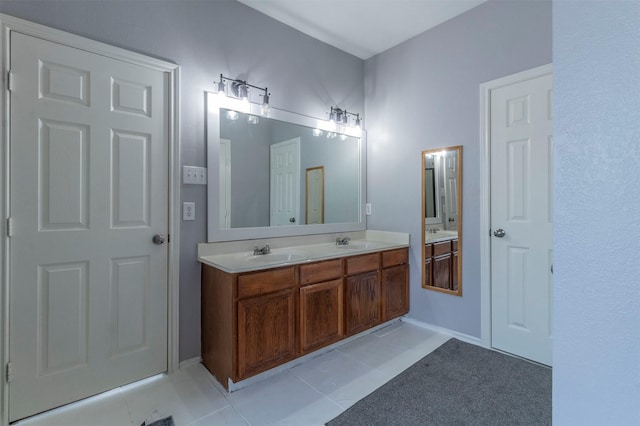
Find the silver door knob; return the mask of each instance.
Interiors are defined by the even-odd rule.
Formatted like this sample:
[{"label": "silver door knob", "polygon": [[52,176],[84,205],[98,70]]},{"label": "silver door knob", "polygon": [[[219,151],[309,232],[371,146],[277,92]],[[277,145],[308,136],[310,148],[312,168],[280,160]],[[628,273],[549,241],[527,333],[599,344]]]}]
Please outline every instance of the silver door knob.
[{"label": "silver door knob", "polygon": [[165,242],[165,238],[163,235],[159,234],[155,234],[152,239],[153,243],[157,245],[161,245]]},{"label": "silver door knob", "polygon": [[295,217],[292,217],[288,220],[292,223],[295,223],[296,221]]},{"label": "silver door knob", "polygon": [[495,230],[494,233],[493,233],[495,237],[502,238],[504,237],[506,233],[505,232],[503,229],[499,229]]}]

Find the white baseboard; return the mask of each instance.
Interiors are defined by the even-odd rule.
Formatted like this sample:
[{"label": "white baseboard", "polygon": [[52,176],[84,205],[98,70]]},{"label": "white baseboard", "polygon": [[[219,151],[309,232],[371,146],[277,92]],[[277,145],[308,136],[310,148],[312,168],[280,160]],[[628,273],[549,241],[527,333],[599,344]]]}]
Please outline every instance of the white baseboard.
[{"label": "white baseboard", "polygon": [[482,347],[486,347],[481,339],[473,336],[442,327],[427,323],[405,316],[399,318],[404,322],[442,334],[450,336],[462,341]]},{"label": "white baseboard", "polygon": [[202,362],[202,358],[198,356],[190,359],[184,360],[179,363],[179,369],[187,368],[194,365],[198,364]]}]

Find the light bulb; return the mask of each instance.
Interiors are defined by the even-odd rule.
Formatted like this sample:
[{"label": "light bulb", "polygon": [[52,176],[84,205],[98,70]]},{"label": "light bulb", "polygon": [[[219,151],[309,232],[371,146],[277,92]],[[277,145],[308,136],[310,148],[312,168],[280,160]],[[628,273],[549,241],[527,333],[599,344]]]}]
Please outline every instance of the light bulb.
[{"label": "light bulb", "polygon": [[268,92],[267,88],[264,89],[265,92],[263,96],[262,113],[263,115],[267,115],[269,111],[270,107],[269,103],[270,99],[270,96]]}]

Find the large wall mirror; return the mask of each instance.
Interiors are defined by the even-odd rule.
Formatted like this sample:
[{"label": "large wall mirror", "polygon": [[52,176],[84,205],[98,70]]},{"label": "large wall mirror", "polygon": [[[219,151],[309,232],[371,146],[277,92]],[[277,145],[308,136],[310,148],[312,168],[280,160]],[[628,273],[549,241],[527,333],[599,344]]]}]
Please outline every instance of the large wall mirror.
[{"label": "large wall mirror", "polygon": [[461,238],[462,232],[462,145],[440,149],[422,151],[422,213],[423,261],[422,288],[439,291],[460,296],[462,292],[462,264],[461,260],[462,244]]},{"label": "large wall mirror", "polygon": [[224,241],[352,231],[365,229],[363,206],[365,186],[365,139],[355,129],[347,127],[338,128],[326,121],[272,108],[265,115],[259,106],[211,93],[207,93],[208,241]]}]

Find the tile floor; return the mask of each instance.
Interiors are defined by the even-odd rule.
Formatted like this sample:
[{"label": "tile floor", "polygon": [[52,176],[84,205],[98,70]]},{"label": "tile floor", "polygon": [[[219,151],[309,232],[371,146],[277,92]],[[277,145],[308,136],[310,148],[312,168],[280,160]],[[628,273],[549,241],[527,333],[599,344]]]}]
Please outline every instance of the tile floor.
[{"label": "tile floor", "polygon": [[397,321],[372,333],[346,343],[335,349],[308,360],[297,366],[230,394],[223,393],[203,365],[199,364],[184,368],[169,376],[159,376],[135,385],[113,390],[103,395],[18,422],[18,426],[93,426],[106,425],[139,426],[172,415],[176,426],[235,425],[293,425],[300,426],[323,425],[362,398],[441,345],[451,337],[404,322]]}]

